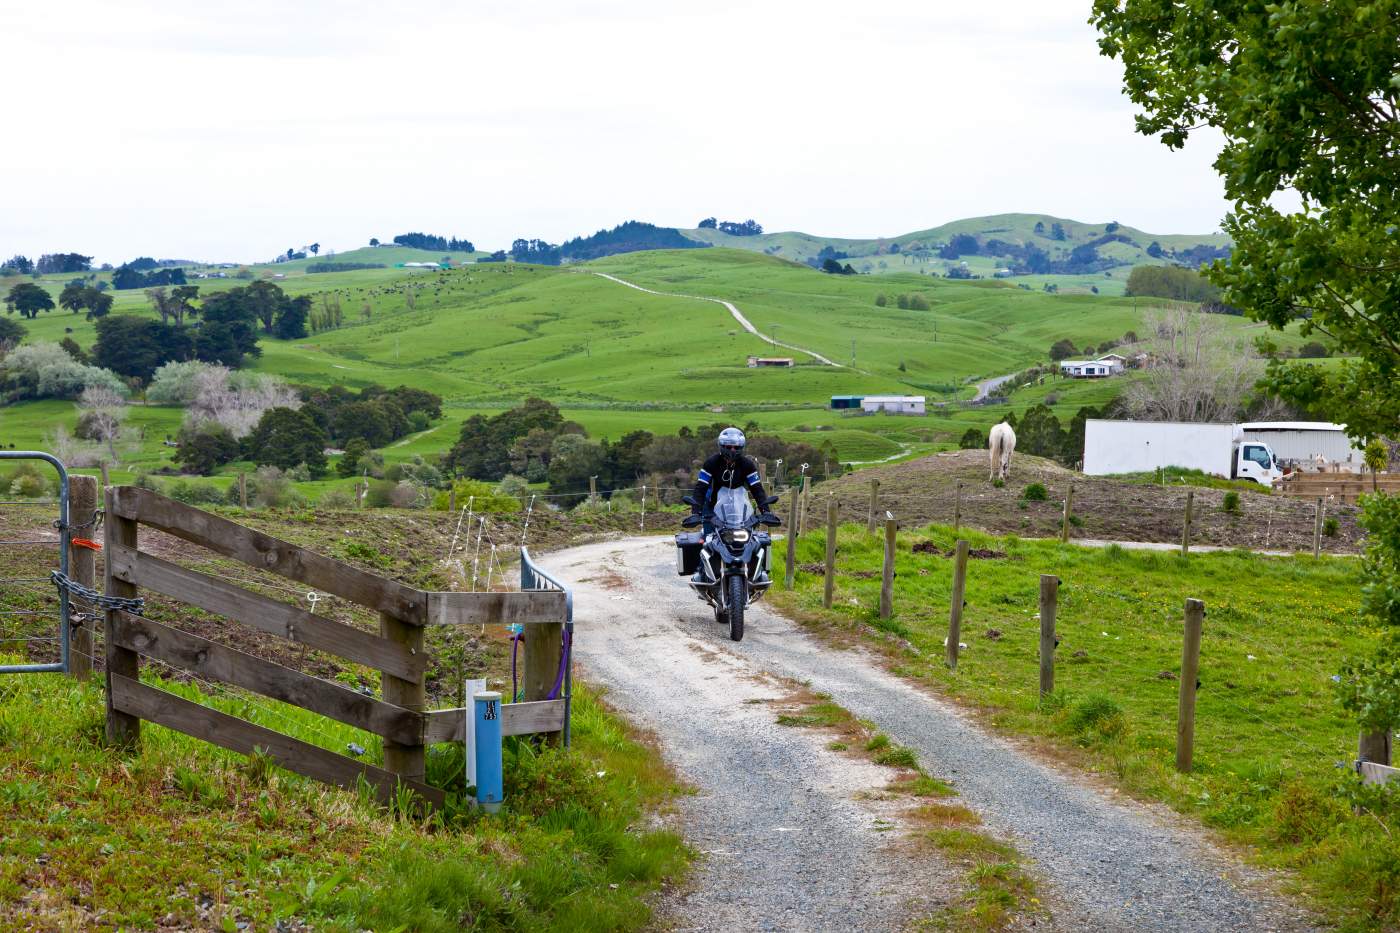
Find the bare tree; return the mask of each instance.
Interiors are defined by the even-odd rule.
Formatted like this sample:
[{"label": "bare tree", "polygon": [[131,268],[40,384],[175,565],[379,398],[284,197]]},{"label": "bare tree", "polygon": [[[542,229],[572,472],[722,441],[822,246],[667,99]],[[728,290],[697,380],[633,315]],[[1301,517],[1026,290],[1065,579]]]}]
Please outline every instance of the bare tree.
[{"label": "bare tree", "polygon": [[128,412],[126,398],[110,388],[102,386],[88,386],[78,399],[79,421],[83,435],[90,439],[106,445],[111,464],[118,461],[117,444],[122,435],[124,422]]},{"label": "bare tree", "polygon": [[1149,314],[1145,320],[1148,337],[1143,342],[1152,362],[1140,379],[1128,386],[1122,401],[1133,418],[1156,421],[1215,422],[1236,420],[1263,372],[1263,363],[1252,343],[1225,331],[1221,317],[1183,305],[1173,305]]},{"label": "bare tree", "polygon": [[196,374],[194,396],[186,410],[189,423],[214,422],[226,428],[236,438],[242,438],[251,432],[266,411],[276,407],[299,408],[302,403],[297,393],[279,378],[265,374],[249,373],[232,373],[223,366],[211,366]]}]

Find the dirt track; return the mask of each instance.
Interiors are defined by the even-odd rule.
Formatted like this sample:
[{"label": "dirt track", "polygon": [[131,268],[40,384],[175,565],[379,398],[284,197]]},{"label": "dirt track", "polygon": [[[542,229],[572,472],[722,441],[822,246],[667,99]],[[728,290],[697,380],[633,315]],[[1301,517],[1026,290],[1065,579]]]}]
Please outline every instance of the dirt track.
[{"label": "dirt track", "polygon": [[1014,842],[1031,859],[1059,930],[1306,930],[1298,909],[1262,891],[1259,875],[1239,865],[1167,811],[1125,801],[1029,757],[952,707],[886,672],[877,660],[863,651],[830,649],[763,605],[752,607],[745,641],[735,644],[676,575],[668,541],[636,537],[560,551],[545,558],[547,569],[575,588],[576,652],[585,678],[608,687],[610,701],[636,722],[655,731],[664,754],[699,793],[681,806],[688,838],[707,855],[691,888],[663,905],[669,924],[685,930],[899,930],[908,919],[947,897],[949,875],[939,860],[894,846],[876,820],[898,818],[864,797],[875,779],[866,766],[824,749],[821,735],[776,726],[772,709],[759,702],[781,694],[783,683],[805,682],[914,750],[929,772],[952,783],[992,831]]}]

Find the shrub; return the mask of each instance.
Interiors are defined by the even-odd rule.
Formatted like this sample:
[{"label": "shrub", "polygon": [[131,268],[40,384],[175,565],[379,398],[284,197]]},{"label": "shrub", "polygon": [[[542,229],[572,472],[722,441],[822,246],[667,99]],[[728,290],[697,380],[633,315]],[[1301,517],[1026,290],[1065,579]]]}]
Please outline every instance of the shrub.
[{"label": "shrub", "polygon": [[909,309],[909,298],[907,294],[900,293],[896,299],[896,306],[900,309]]},{"label": "shrub", "polygon": [[217,487],[209,483],[193,482],[178,480],[166,486],[165,494],[169,497],[188,504],[197,505],[206,505],[221,504],[224,500],[224,496]]},{"label": "shrub", "polygon": [[25,498],[35,498],[44,496],[48,489],[48,480],[36,465],[31,463],[23,463],[7,476],[4,486],[8,489],[10,495]]},{"label": "shrub", "polygon": [[1319,342],[1313,341],[1305,344],[1297,350],[1299,358],[1311,358],[1316,359],[1329,357],[1330,354],[1326,346]]},{"label": "shrub", "polygon": [[[466,479],[459,479],[452,484],[458,509],[466,508],[470,502],[473,513],[505,513],[519,511],[521,507],[519,499],[515,496],[501,491],[482,481]],[[449,507],[449,492],[444,490],[437,493],[432,504],[433,509],[444,510]],[[517,477],[507,477],[507,479],[520,479]],[[502,486],[507,482],[503,479]]]},{"label": "shrub", "polygon": [[248,482],[250,502],[260,507],[275,508],[304,504],[304,498],[293,487],[291,478],[279,468],[265,465],[260,467]]},{"label": "shrub", "polygon": [[528,495],[529,491],[527,482],[522,477],[512,474],[506,474],[497,486],[497,492],[503,496],[513,497],[518,501]]},{"label": "shrub", "polygon": [[355,502],[355,495],[348,490],[343,488],[333,488],[323,493],[316,502],[316,509],[321,510],[348,510],[354,508]]},{"label": "shrub", "polygon": [[8,354],[0,364],[0,384],[5,389],[7,402],[33,398],[76,398],[88,387],[106,388],[122,396],[127,394],[127,386],[116,374],[104,369],[79,363],[57,343],[40,343],[20,346]]},{"label": "shrub", "polygon": [[1028,501],[1048,501],[1048,492],[1045,486],[1037,481],[1026,486],[1023,492],[1023,498]]},{"label": "shrub", "polygon": [[880,293],[876,295],[874,303],[878,307],[883,307],[887,306],[888,300],[884,293]]},{"label": "shrub", "polygon": [[987,447],[987,435],[976,428],[968,428],[964,433],[959,440],[959,447],[962,449],[981,449]]},{"label": "shrub", "polygon": [[1339,523],[1337,518],[1329,516],[1324,519],[1322,533],[1328,537],[1336,537],[1339,531]]},{"label": "shrub", "polygon": [[1240,496],[1238,492],[1233,490],[1225,493],[1221,506],[1221,511],[1231,514],[1238,514],[1240,511]]},{"label": "shrub", "polygon": [[930,310],[930,304],[926,298],[919,294],[911,294],[908,299],[908,306],[909,310],[926,311]]},{"label": "shrub", "polygon": [[1125,733],[1127,723],[1122,708],[1112,698],[1102,695],[1091,695],[1074,706],[1068,717],[1068,725],[1073,732],[1091,741],[1101,739],[1112,739]]}]

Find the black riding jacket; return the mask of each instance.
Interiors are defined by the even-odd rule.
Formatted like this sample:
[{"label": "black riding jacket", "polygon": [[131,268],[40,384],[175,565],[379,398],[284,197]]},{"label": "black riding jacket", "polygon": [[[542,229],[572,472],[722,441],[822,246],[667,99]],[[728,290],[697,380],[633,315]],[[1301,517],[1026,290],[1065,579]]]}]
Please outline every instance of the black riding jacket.
[{"label": "black riding jacket", "polygon": [[696,511],[700,514],[708,514],[713,510],[718,488],[747,488],[754,498],[760,513],[768,511],[765,504],[767,497],[761,483],[757,465],[750,458],[742,455],[732,462],[726,460],[722,453],[716,453],[707,459],[700,470],[693,497],[700,504]]}]

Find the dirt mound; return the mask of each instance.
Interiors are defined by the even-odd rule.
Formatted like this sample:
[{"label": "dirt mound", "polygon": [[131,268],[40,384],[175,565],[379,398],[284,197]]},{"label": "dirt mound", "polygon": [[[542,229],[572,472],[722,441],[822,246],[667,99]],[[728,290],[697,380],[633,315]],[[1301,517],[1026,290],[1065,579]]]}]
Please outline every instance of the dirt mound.
[{"label": "dirt mound", "polygon": [[[815,495],[835,494],[843,521],[864,521],[868,515],[871,479],[879,480],[879,511],[891,511],[903,527],[914,527],[929,523],[952,524],[956,510],[963,525],[998,534],[1050,537],[1060,533],[1065,499],[1072,485],[1071,538],[1159,542],[1180,542],[1188,489],[1194,492],[1192,544],[1288,551],[1311,551],[1313,538],[1314,502],[1256,491],[1239,490],[1237,511],[1225,511],[1226,490],[1178,485],[1165,486],[1086,476],[1043,458],[1019,454],[1013,457],[1009,480],[1000,488],[990,482],[986,450],[960,450],[940,453],[907,462],[862,470],[819,485]],[[1337,520],[1323,540],[1324,552],[1356,552],[1361,538],[1356,507],[1327,502],[1324,515]],[[1048,501],[1027,501],[1023,494],[1030,483],[1040,483],[1048,492]]]}]

